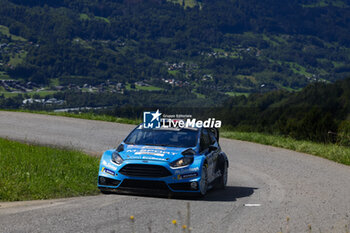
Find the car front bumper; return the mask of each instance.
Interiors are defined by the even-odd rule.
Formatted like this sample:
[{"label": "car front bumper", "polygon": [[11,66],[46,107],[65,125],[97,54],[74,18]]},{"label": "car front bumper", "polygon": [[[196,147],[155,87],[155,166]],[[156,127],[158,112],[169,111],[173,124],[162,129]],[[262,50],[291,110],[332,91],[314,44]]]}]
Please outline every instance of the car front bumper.
[{"label": "car front bumper", "polygon": [[[126,191],[145,192],[150,191],[154,193],[164,193],[168,192],[179,193],[199,193],[200,175],[199,166],[195,163],[183,168],[172,168],[165,162],[159,163],[161,162],[151,163],[146,165],[141,161],[127,161],[118,167],[114,164],[101,164],[100,167],[98,179],[98,188],[113,191],[122,190]],[[161,177],[152,177],[152,172],[140,170],[139,174],[132,171],[125,172],[127,165],[134,166],[134,165],[147,166],[155,166],[164,168],[170,173],[165,174]],[[157,176],[160,176],[164,173],[157,173]]]}]

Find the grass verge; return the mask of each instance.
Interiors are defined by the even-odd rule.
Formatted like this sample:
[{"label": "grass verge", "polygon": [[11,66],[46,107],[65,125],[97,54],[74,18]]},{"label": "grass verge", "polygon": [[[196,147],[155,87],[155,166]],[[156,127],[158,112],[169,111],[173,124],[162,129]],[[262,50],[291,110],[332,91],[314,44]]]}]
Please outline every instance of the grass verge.
[{"label": "grass verge", "polygon": [[64,150],[40,146],[29,145],[0,138],[0,201],[14,201],[70,197],[74,196],[99,194],[96,183],[97,183],[97,175],[99,163],[99,159],[82,153],[77,151]]},{"label": "grass verge", "polygon": [[227,138],[240,140],[254,142],[261,144],[273,146],[283,148],[314,155],[321,157],[340,163],[347,165],[350,165],[350,148],[333,144],[325,144],[307,141],[297,140],[292,138],[275,135],[251,132],[240,132],[226,131],[222,131],[220,136]]},{"label": "grass verge", "polygon": [[141,122],[140,120],[134,119],[123,118],[115,117],[107,115],[99,115],[91,113],[82,113],[76,114],[78,113],[60,112],[38,112],[36,113],[42,114],[46,114],[60,116],[70,117],[84,119],[95,120],[111,122],[127,124],[140,124]]},{"label": "grass verge", "polygon": [[[108,115],[100,115],[88,112],[84,113],[80,113],[62,112],[52,112],[42,111],[22,110],[14,110],[13,111],[18,112],[23,112],[40,114],[58,116],[70,117],[75,118],[93,120],[105,121],[110,122],[126,124],[131,124],[136,125],[141,123],[141,120],[137,119],[135,119],[121,118]],[[6,110],[7,111],[11,111],[13,110]]]}]

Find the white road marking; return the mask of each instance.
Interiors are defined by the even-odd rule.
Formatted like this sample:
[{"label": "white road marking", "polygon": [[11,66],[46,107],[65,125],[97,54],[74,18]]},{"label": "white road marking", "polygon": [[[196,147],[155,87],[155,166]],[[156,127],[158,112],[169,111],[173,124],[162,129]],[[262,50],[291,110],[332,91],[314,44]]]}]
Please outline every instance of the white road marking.
[{"label": "white road marking", "polygon": [[258,207],[262,205],[260,204],[244,204],[244,206],[249,207]]}]

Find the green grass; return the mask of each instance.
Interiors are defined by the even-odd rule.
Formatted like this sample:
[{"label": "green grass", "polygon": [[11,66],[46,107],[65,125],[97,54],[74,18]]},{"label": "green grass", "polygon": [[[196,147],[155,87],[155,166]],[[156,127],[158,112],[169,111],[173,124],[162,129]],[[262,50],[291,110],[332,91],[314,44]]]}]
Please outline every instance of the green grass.
[{"label": "green grass", "polygon": [[0,71],[0,79],[10,79],[9,75],[7,75],[7,73],[3,71]]},{"label": "green grass", "polygon": [[262,34],[263,36],[263,40],[264,40],[273,46],[278,46],[279,44],[279,43],[273,40],[268,36],[266,34]]},{"label": "green grass", "polygon": [[31,99],[34,95],[38,95],[42,98],[44,98],[49,95],[55,94],[58,91],[51,90],[41,91],[37,92],[37,91],[19,93],[13,92],[8,92],[3,89],[3,88],[0,88],[0,95],[2,95],[3,94],[5,98],[17,96],[19,94],[23,95],[27,95],[31,97]]},{"label": "green grass", "polygon": [[42,91],[36,92],[36,91],[25,93],[26,94],[27,94],[32,97],[36,94],[43,98],[49,95],[51,95],[57,93],[57,91],[51,90],[44,90],[46,91]]},{"label": "green grass", "polygon": [[136,85],[136,87],[135,85],[136,89],[140,90],[151,91],[160,91],[165,89],[159,87],[153,86],[140,86]]},{"label": "green grass", "polygon": [[51,79],[50,80],[50,85],[54,86],[58,86],[59,84],[59,78],[53,78]]},{"label": "green grass", "polygon": [[306,76],[312,76],[312,74],[306,71],[306,68],[294,62],[286,62],[294,73],[299,74]]},{"label": "green grass", "polygon": [[181,71],[178,70],[168,70],[168,73],[175,76]]},{"label": "green grass", "polygon": [[197,92],[196,91],[197,90],[195,90],[191,92],[197,96],[197,98],[199,98],[204,99],[205,97],[205,95]]},{"label": "green grass", "polygon": [[288,65],[289,67],[293,72],[293,73],[302,75],[311,77],[312,75],[311,73],[307,72],[305,67],[295,62],[290,62],[277,60],[269,59],[270,62],[280,64],[278,65],[282,65],[284,63]]},{"label": "green grass", "polygon": [[16,65],[21,64],[26,57],[27,56],[27,52],[23,52],[25,53],[20,53],[15,55],[15,56],[10,58],[9,64],[11,64],[13,66],[18,66]]},{"label": "green grass", "polygon": [[282,35],[284,34],[280,35],[274,35],[270,37],[275,41],[276,41],[280,44],[288,44],[288,42],[284,39]]},{"label": "green grass", "polygon": [[0,201],[13,201],[43,199],[69,197],[81,195],[92,195],[98,193],[97,185],[97,175],[99,163],[99,159],[95,157],[89,156],[77,151],[64,150],[40,146],[29,145],[0,138]]},{"label": "green grass", "polygon": [[303,4],[302,7],[307,8],[322,7],[333,6],[343,8],[348,7],[348,6],[345,1],[339,0],[320,0],[319,2],[312,4]]},{"label": "green grass", "polygon": [[242,80],[247,79],[249,79],[251,82],[256,84],[257,82],[257,81],[254,76],[250,75],[235,75],[234,77],[238,78]]},{"label": "green grass", "polygon": [[80,20],[90,20],[90,18],[87,14],[83,13],[79,15]]},{"label": "green grass", "polygon": [[0,25],[0,33],[1,33],[7,36],[11,37],[12,40],[23,41],[28,41],[25,38],[11,34],[9,31],[9,28],[3,25]]},{"label": "green grass", "polygon": [[302,88],[294,88],[283,86],[280,87],[290,92],[298,92],[302,90]]},{"label": "green grass", "polygon": [[3,91],[0,91],[0,95],[4,95],[5,98],[13,97],[18,95],[20,93],[15,93]]},{"label": "green grass", "polygon": [[224,93],[230,96],[240,96],[244,95],[244,96],[248,97],[250,93],[240,92],[226,92]]},{"label": "green grass", "polygon": [[[83,21],[84,20],[91,20],[91,18],[89,17],[90,16],[84,13],[83,13],[79,15],[79,19]],[[104,17],[96,16],[94,16],[95,19],[102,20],[106,22],[106,23],[110,23],[109,19]]]},{"label": "green grass", "polygon": [[135,89],[131,88],[131,84],[127,84],[126,86],[126,90],[136,90],[151,91],[160,91],[165,89],[158,87],[150,85],[151,86],[143,86],[135,85]]},{"label": "green grass", "polygon": [[51,112],[41,111],[21,110],[14,110],[17,112],[24,112],[40,114],[49,115],[59,116],[76,118],[83,119],[92,120],[96,120],[110,122],[127,124],[131,124],[136,125],[141,123],[141,119],[132,119],[116,117],[107,115],[103,115],[91,113],[80,113],[60,112]]},{"label": "green grass", "polygon": [[46,113],[48,112],[41,112],[44,114],[54,115],[61,116],[77,118],[84,119],[95,120],[111,122],[127,124],[140,124],[141,122],[141,120],[135,119],[131,119],[115,117],[107,115],[99,115],[91,113],[83,113],[75,114],[77,113],[55,112]]},{"label": "green grass", "polygon": [[335,68],[342,67],[340,66],[345,66],[346,64],[342,62],[332,61],[333,64]]},{"label": "green grass", "polygon": [[274,146],[314,155],[328,159],[343,164],[350,165],[350,148],[348,147],[339,146],[334,144],[325,144],[299,140],[293,139],[292,138],[275,135],[251,132],[236,132],[222,130],[222,137],[240,140],[254,142],[261,144]]},{"label": "green grass", "polygon": [[[240,56],[238,51],[227,51],[221,48],[213,48],[213,51],[217,53],[221,53],[222,54],[218,55],[218,57],[227,57],[235,59],[240,58],[242,57]],[[223,55],[222,53],[226,54],[227,55]]]},{"label": "green grass", "polygon": [[223,53],[226,51],[224,49],[218,48],[213,48],[213,51],[217,53],[219,53],[219,52]]},{"label": "green grass", "polygon": [[95,18],[106,22],[106,23],[110,23],[110,20],[108,18],[97,16],[95,16]]},{"label": "green grass", "polygon": [[[90,43],[78,37],[77,37],[73,39],[73,43],[79,44],[80,45],[87,49],[93,49],[93,47],[89,44]],[[83,76],[77,76],[80,77],[85,77]]]},{"label": "green grass", "polygon": [[[182,5],[185,8],[190,7],[190,8],[194,7],[198,5],[201,7],[201,3],[196,0],[168,0],[168,1]],[[184,2],[184,5],[183,4]]]}]

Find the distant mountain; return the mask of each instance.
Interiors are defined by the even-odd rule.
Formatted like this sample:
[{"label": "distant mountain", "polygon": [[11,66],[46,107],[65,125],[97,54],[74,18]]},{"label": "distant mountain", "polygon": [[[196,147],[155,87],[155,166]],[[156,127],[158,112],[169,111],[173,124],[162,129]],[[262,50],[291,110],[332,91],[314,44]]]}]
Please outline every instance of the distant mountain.
[{"label": "distant mountain", "polygon": [[18,79],[48,85],[54,83],[61,85],[76,84],[80,85],[101,83],[109,80],[129,84],[141,81],[157,87],[163,87],[170,84],[165,80],[172,80],[187,84],[188,88],[200,95],[211,93],[234,95],[265,92],[278,89],[297,90],[312,82],[330,82],[350,76],[350,1],[304,0],[183,0],[49,0],[0,0],[0,61],[0,78]]}]

